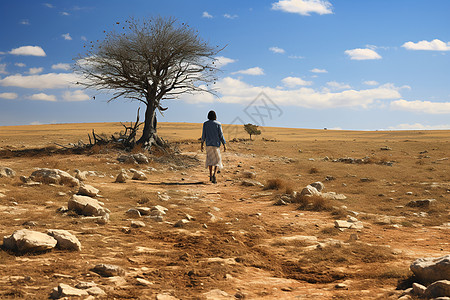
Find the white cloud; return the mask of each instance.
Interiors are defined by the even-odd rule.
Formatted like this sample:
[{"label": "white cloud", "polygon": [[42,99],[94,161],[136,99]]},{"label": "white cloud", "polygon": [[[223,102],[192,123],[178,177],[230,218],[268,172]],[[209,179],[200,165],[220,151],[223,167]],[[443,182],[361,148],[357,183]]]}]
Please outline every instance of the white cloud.
[{"label": "white cloud", "polygon": [[62,34],[62,37],[66,40],[72,40],[72,38],[69,33],[65,33],[67,34]]},{"label": "white cloud", "polygon": [[54,70],[66,70],[66,71],[71,69],[71,68],[70,64],[64,63],[57,63],[59,64],[52,65],[51,69],[52,68]]},{"label": "white cloud", "polygon": [[[337,92],[321,91],[306,87],[302,87],[294,89],[284,89],[261,86],[253,86],[240,80],[229,77],[225,77],[217,82],[215,87],[220,95],[220,102],[227,103],[236,103],[247,104],[254,100],[257,96],[262,91],[278,105],[289,105],[309,108],[322,109],[326,109],[340,107],[357,107],[366,108],[373,104],[378,100],[388,100],[402,98],[396,86],[386,85],[371,89],[359,90],[348,90]],[[215,99],[206,93],[202,95],[195,94],[195,102],[211,102]]]},{"label": "white cloud", "polygon": [[231,73],[233,74],[237,74],[254,75],[264,75],[264,70],[262,68],[258,67],[254,67],[252,68],[247,69],[243,70],[240,70],[236,72]]},{"label": "white cloud", "polygon": [[48,101],[54,102],[56,101],[56,97],[53,95],[49,95],[44,93],[40,93],[38,94],[34,94],[31,96],[27,98],[31,100]]},{"label": "white cloud", "polygon": [[380,59],[382,58],[378,53],[371,49],[367,49],[357,48],[358,49],[346,50],[345,53],[353,60],[369,60]]},{"label": "white cloud", "polygon": [[364,81],[363,83],[370,86],[375,86],[380,84],[378,82],[373,80],[368,80],[370,81]]},{"label": "white cloud", "polygon": [[4,99],[8,99],[13,100],[11,99],[15,99],[19,96],[15,93],[0,93],[0,98]]},{"label": "white cloud", "polygon": [[34,56],[40,56],[45,57],[46,55],[45,51],[40,47],[38,46],[21,46],[23,47],[16,48],[11,50],[9,53],[15,55]]},{"label": "white cloud", "polygon": [[23,25],[30,25],[30,24],[28,19],[24,19],[20,21],[20,24]]},{"label": "white cloud", "polygon": [[438,39],[433,39],[435,40],[429,41],[423,40],[416,43],[410,41],[403,44],[402,47],[403,47],[408,50],[418,50],[439,51],[450,51],[450,42],[446,43]]},{"label": "white cloud", "polygon": [[8,74],[8,72],[6,70],[6,64],[0,64],[0,74]]},{"label": "white cloud", "polygon": [[61,15],[65,16],[69,16],[70,14],[67,12],[61,12]]},{"label": "white cloud", "polygon": [[86,41],[87,41],[87,38],[85,36],[81,36],[81,40]]},{"label": "white cloud", "polygon": [[317,73],[327,73],[329,72],[325,69],[321,69],[316,68],[312,69],[311,68],[310,72]]},{"label": "white cloud", "polygon": [[15,63],[15,66],[20,67],[26,67],[26,64],[22,63]]},{"label": "white cloud", "polygon": [[80,77],[72,73],[48,73],[48,74],[24,76],[19,74],[8,76],[0,80],[0,86],[10,86],[26,88],[44,89],[61,88],[66,88],[73,85],[81,79]]},{"label": "white cloud", "polygon": [[235,15],[225,14],[223,16],[228,19],[234,19],[238,17],[238,15],[234,14]]},{"label": "white cloud", "polygon": [[213,16],[206,11],[204,11],[202,15],[203,18],[213,18]]},{"label": "white cloud", "polygon": [[219,56],[215,57],[215,64],[216,68],[221,68],[228,64],[236,62],[237,60],[229,58],[222,56]]},{"label": "white cloud", "polygon": [[413,101],[409,101],[402,99],[391,102],[390,106],[392,109],[399,110],[415,112],[419,113],[436,114],[450,114],[450,102],[439,102],[423,101],[417,100]]},{"label": "white cloud", "polygon": [[63,93],[63,99],[67,101],[85,101],[90,99],[90,96],[86,94],[81,90],[76,90],[72,92],[71,91],[67,91]]},{"label": "white cloud", "polygon": [[293,88],[299,86],[307,86],[312,85],[312,82],[310,81],[306,81],[298,77],[287,77],[283,79],[282,80],[283,84],[287,87]]},{"label": "white cloud", "polygon": [[41,73],[43,71],[43,67],[38,67],[40,68],[30,68],[28,72],[27,73],[31,75],[33,75]]},{"label": "white cloud", "polygon": [[54,6],[52,4],[48,3],[44,3],[45,6],[49,8],[53,8]]},{"label": "white cloud", "polygon": [[284,54],[285,52],[285,50],[281,48],[277,47],[271,47],[268,49],[274,53]]},{"label": "white cloud", "polygon": [[435,130],[450,129],[450,124],[444,125],[424,125],[420,123],[416,123],[414,124],[400,124],[396,126],[389,127],[390,130]]},{"label": "white cloud", "polygon": [[327,82],[327,85],[331,88],[335,90],[340,90],[351,89],[351,86],[347,84],[343,83],[341,83],[334,81],[330,81],[332,82]]},{"label": "white cloud", "polygon": [[280,0],[272,4],[272,10],[280,10],[286,12],[292,13],[296,13],[304,16],[308,16],[312,13],[316,13],[321,15],[326,14],[332,14],[332,5],[329,1],[323,0]]},{"label": "white cloud", "polygon": [[304,57],[302,56],[295,55],[292,55],[288,56],[288,58],[293,59],[304,59]]}]

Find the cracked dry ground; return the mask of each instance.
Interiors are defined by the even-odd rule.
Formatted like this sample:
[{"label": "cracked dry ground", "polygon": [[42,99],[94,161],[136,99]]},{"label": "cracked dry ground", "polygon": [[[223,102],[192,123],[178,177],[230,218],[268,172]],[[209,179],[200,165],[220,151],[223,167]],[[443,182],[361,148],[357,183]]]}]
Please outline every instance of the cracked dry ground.
[{"label": "cracked dry ground", "polygon": [[[48,229],[63,229],[72,231],[82,243],[82,252],[70,252],[58,250],[36,255],[17,255],[4,251],[0,251],[0,298],[46,299],[59,282],[73,286],[79,281],[93,281],[106,291],[108,299],[153,299],[159,294],[171,295],[179,299],[301,299],[396,299],[400,293],[396,288],[398,281],[409,276],[409,264],[418,257],[438,257],[449,253],[449,162],[445,159],[450,153],[449,138],[432,131],[420,135],[413,133],[358,133],[269,129],[264,132],[272,141],[257,140],[229,143],[229,151],[223,154],[225,168],[219,175],[217,184],[209,184],[198,142],[173,136],[171,141],[177,141],[182,154],[175,157],[157,157],[148,165],[134,165],[117,163],[118,152],[101,148],[89,155],[41,155],[25,157],[1,157],[0,164],[18,172],[15,179],[0,178],[0,192],[5,196],[0,199],[0,233],[4,236],[24,227],[23,222],[32,221],[37,223],[31,229],[44,232]],[[64,186],[49,186],[23,187],[17,177],[21,175],[29,176],[35,167],[57,168],[72,173],[74,169],[95,171],[100,175],[88,177],[87,183],[99,189],[106,207],[111,210],[110,223],[100,226],[90,219],[56,213],[58,207],[65,206],[75,189]],[[346,195],[348,199],[330,202],[332,208],[325,211],[300,210],[298,204],[272,205],[288,190],[298,191],[314,181],[323,181],[326,190]],[[131,207],[161,205],[169,209],[162,223],[141,217],[146,227],[130,228],[131,219],[124,214]],[[124,268],[127,274],[121,277],[103,278],[89,270],[98,263],[116,264]],[[123,169],[135,168],[148,173],[148,181],[128,180],[125,184],[114,183],[114,177]],[[277,190],[266,190],[257,186],[241,186],[247,171],[255,172],[255,180],[264,184],[271,179],[281,179],[282,187]],[[369,155],[373,161],[394,161],[393,167],[373,163],[360,165],[331,162],[333,158],[348,157],[361,158]],[[363,224],[365,229],[340,231],[334,228],[334,219],[346,220],[348,215],[356,216]],[[405,207],[410,200],[436,198],[436,205],[428,210]],[[180,228],[173,225],[187,214],[196,218]],[[144,287],[136,278],[142,278],[152,283]],[[171,199],[161,200],[158,194],[168,195]],[[337,283],[343,283],[343,290],[336,287]],[[388,145],[392,150],[379,150]],[[327,176],[335,179],[325,182]]]}]

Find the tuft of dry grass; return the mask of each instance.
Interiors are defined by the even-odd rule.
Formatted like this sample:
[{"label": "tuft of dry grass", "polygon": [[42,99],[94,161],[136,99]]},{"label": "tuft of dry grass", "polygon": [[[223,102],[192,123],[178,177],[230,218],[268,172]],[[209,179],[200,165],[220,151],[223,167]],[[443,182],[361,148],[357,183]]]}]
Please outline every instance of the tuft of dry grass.
[{"label": "tuft of dry grass", "polygon": [[305,210],[318,211],[329,211],[333,208],[332,207],[330,200],[325,198],[322,196],[318,195],[310,196],[300,195],[296,195],[293,200],[292,202],[300,204],[299,209]]},{"label": "tuft of dry grass", "polygon": [[309,174],[315,174],[319,173],[319,171],[316,167],[312,167],[309,171]]},{"label": "tuft of dry grass", "polygon": [[280,179],[276,178],[278,179],[269,179],[264,187],[264,190],[277,190],[281,189],[284,185],[284,182]]}]

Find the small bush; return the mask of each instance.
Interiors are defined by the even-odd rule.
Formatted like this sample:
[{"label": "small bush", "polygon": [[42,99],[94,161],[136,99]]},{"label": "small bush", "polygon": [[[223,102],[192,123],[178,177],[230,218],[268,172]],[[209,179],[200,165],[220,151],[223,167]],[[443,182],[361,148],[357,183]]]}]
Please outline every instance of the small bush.
[{"label": "small bush", "polygon": [[282,180],[280,179],[271,179],[267,181],[267,183],[264,187],[265,190],[270,190],[270,189],[274,190],[278,190],[282,188],[283,184],[284,185]]},{"label": "small bush", "polygon": [[300,209],[304,210],[319,211],[327,211],[331,210],[332,206],[329,200],[323,197],[318,195],[312,196],[297,195],[294,198],[292,202],[300,204],[299,210]]},{"label": "small bush", "polygon": [[309,171],[309,174],[315,174],[319,173],[319,171],[316,167],[312,167]]}]

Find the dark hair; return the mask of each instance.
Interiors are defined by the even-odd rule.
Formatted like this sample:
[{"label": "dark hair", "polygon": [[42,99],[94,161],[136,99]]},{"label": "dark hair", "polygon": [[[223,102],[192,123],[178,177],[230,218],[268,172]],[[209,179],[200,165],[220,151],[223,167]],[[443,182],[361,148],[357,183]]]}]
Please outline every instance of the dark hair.
[{"label": "dark hair", "polygon": [[215,120],[217,119],[215,111],[211,110],[212,111],[209,111],[208,115],[208,119],[211,120]]}]

